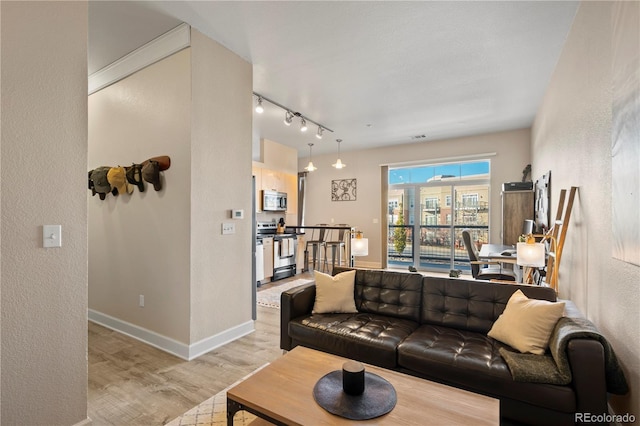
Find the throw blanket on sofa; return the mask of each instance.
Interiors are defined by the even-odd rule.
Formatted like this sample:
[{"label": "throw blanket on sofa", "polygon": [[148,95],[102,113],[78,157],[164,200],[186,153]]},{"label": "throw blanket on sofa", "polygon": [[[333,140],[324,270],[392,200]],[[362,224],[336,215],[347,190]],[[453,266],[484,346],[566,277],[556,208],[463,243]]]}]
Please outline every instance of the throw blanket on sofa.
[{"label": "throw blanket on sofa", "polygon": [[500,353],[505,360],[515,381],[566,385],[572,382],[571,370],[566,352],[567,345],[572,339],[581,338],[594,339],[600,342],[604,349],[607,390],[612,393],[619,394],[624,394],[628,392],[628,386],[623,372],[612,348],[606,339],[588,319],[564,317],[557,322],[549,342],[550,355],[540,355],[517,353],[500,347]]}]

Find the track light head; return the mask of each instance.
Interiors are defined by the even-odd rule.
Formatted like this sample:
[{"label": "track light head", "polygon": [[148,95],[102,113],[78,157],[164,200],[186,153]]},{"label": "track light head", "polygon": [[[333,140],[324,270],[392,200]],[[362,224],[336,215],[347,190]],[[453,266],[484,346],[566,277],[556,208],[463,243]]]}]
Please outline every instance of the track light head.
[{"label": "track light head", "polygon": [[294,115],[292,112],[287,110],[285,113],[285,117],[284,122],[285,125],[290,126],[292,122]]},{"label": "track light head", "polygon": [[305,121],[304,117],[302,118],[301,119],[301,124],[300,131],[302,132],[306,132],[307,130],[306,119]]},{"label": "track light head", "polygon": [[324,129],[320,126],[318,126],[318,129],[316,134],[316,138],[321,139],[322,139],[323,135],[322,136]]},{"label": "track light head", "polygon": [[257,99],[257,103],[255,109],[256,112],[260,114],[264,113],[264,109],[262,105],[262,97],[259,96]]}]

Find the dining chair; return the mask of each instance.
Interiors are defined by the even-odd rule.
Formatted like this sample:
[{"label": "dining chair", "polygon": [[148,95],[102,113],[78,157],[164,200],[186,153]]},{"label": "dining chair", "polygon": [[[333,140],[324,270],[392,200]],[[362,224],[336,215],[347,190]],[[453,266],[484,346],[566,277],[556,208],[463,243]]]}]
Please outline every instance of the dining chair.
[{"label": "dining chair", "polygon": [[[333,270],[336,264],[336,254],[338,254],[338,265],[341,266],[343,261],[343,253],[346,254],[345,249],[345,235],[349,229],[346,229],[350,226],[347,224],[337,224],[336,227],[344,227],[345,229],[337,229],[331,230],[331,234],[329,240],[325,244],[325,254],[328,249],[331,249],[331,257],[332,261],[331,265],[331,271],[333,274]],[[335,239],[330,238],[337,234],[337,238]]]},{"label": "dining chair", "polygon": [[[326,224],[318,224],[314,226],[321,227],[317,229],[312,229],[311,239],[306,242],[306,251],[308,252],[311,245],[312,259],[310,259],[313,266],[313,270],[316,270],[316,264],[320,265],[319,266],[322,273],[328,268],[326,254],[326,241],[327,231],[324,227],[329,226]],[[308,264],[304,266],[308,269]],[[322,263],[324,263],[324,268],[322,267]]]}]

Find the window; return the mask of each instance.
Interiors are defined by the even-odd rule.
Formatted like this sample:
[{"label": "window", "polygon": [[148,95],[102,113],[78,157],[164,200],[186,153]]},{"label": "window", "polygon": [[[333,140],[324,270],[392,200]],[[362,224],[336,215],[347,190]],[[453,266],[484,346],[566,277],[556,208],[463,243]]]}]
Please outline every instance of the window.
[{"label": "window", "polygon": [[489,160],[429,165],[389,169],[389,185],[388,197],[389,209],[387,220],[388,227],[387,260],[389,265],[413,266],[423,270],[469,269],[468,255],[462,242],[461,231],[468,227],[473,229],[478,241],[486,241],[488,234],[490,167]]}]

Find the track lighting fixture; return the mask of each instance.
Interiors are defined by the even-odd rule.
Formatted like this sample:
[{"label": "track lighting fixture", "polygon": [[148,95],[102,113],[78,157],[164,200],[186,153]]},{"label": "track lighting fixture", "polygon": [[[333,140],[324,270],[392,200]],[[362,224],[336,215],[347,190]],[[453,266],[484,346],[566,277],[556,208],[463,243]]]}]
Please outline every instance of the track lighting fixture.
[{"label": "track lighting fixture", "polygon": [[264,111],[264,109],[262,105],[262,97],[258,96],[257,103],[255,109],[256,112],[262,114]]},{"label": "track lighting fixture", "polygon": [[309,162],[307,166],[304,169],[310,172],[317,170],[317,168],[313,165],[312,160],[312,146],[315,144],[311,143],[308,143],[309,147]]},{"label": "track lighting fixture", "polygon": [[294,114],[292,112],[287,110],[285,113],[285,117],[284,122],[285,125],[290,126],[292,122]]},{"label": "track lighting fixture", "polygon": [[257,113],[261,113],[265,110],[262,105],[263,101],[269,102],[285,111],[285,116],[283,121],[285,125],[290,126],[294,117],[299,117],[301,121],[300,129],[302,133],[307,131],[307,122],[313,123],[314,125],[318,126],[318,131],[316,135],[318,139],[322,139],[322,133],[325,131],[333,132],[334,131],[323,125],[312,120],[298,112],[295,112],[291,109],[259,94],[254,92],[253,94],[256,98],[256,107],[255,109]]},{"label": "track lighting fixture", "polygon": [[332,164],[333,167],[337,169],[341,169],[346,167],[346,164],[343,164],[340,158],[340,143],[343,141],[340,139],[336,139],[336,141],[338,144],[338,157],[336,163]]}]

